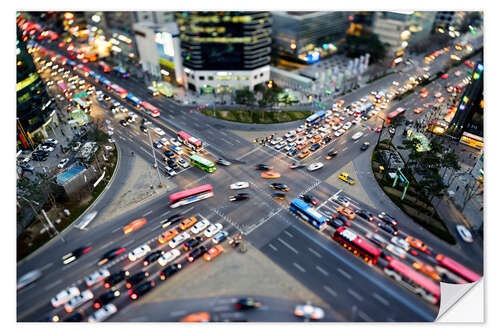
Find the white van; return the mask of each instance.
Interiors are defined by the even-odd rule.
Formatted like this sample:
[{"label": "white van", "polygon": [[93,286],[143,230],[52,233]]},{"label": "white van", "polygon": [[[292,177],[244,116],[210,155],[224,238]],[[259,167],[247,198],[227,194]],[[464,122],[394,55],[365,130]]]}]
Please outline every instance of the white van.
[{"label": "white van", "polygon": [[357,140],[362,137],[364,133],[360,131],[360,132],[355,133],[352,137],[352,140]]}]

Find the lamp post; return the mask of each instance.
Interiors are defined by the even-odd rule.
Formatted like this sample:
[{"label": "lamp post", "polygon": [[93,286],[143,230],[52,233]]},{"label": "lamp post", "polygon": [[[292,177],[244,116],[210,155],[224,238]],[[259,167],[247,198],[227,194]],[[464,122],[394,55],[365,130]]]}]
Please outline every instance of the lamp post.
[{"label": "lamp post", "polygon": [[[160,188],[163,187],[162,180],[161,182],[161,177],[158,166],[158,163],[157,163],[155,151],[152,143],[152,139],[150,131],[151,131],[151,127],[148,127],[148,134],[150,142],[151,148],[152,148],[152,152],[154,160],[154,166],[156,169],[158,174],[159,182],[159,186]],[[152,186],[153,188],[153,185]]]}]

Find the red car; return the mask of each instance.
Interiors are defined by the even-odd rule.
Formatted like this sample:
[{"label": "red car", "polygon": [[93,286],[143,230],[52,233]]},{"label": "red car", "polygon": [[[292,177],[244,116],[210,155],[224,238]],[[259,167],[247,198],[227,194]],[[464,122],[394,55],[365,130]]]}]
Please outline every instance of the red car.
[{"label": "red car", "polygon": [[445,73],[441,75],[441,78],[444,79],[448,79],[448,74]]}]

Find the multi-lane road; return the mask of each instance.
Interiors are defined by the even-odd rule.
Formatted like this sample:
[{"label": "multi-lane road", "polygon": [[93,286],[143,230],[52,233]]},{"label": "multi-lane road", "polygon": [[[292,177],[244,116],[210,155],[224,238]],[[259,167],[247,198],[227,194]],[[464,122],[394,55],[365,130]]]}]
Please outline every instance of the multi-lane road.
[{"label": "multi-lane road", "polygon": [[[451,247],[417,225],[382,196],[375,181],[369,175],[371,149],[360,153],[359,144],[367,140],[374,146],[379,134],[371,129],[381,126],[376,116],[361,126],[356,126],[307,159],[307,163],[321,160],[326,166],[312,174],[304,169],[290,170],[288,165],[293,159],[268,146],[255,145],[230,131],[231,126],[196,112],[189,112],[191,108],[177,105],[162,97],[151,97],[143,83],[109,76],[111,80],[140,98],[148,101],[162,110],[159,118],[150,118],[154,125],[163,128],[169,137],[175,137],[175,132],[181,129],[203,140],[209,158],[222,156],[235,162],[229,167],[218,166],[216,172],[209,174],[191,166],[169,180],[175,184],[167,193],[94,227],[90,225],[88,230],[69,229],[64,233],[65,243],[57,239],[18,264],[18,276],[35,269],[42,269],[43,277],[34,284],[18,292],[18,321],[41,321],[57,315],[62,319],[68,317],[61,308],[53,309],[49,300],[66,287],[75,284],[83,290],[83,278],[98,268],[97,262],[104,253],[114,248],[126,247],[127,251],[146,243],[155,249],[169,250],[168,244],[160,245],[156,239],[162,231],[160,222],[172,214],[181,213],[187,217],[193,215],[203,216],[213,223],[219,222],[231,233],[242,233],[249,242],[330,305],[340,315],[330,316],[331,320],[364,321],[433,321],[437,314],[437,307],[431,305],[390,280],[379,267],[371,267],[345,250],[331,239],[332,228],[319,232],[298,219],[288,211],[287,203],[302,194],[312,194],[320,200],[320,211],[326,214],[336,209],[335,195],[345,195],[355,206],[375,211],[385,211],[398,219],[401,232],[422,239],[437,253],[447,254],[480,273],[482,269],[482,252],[476,247],[474,251],[467,250],[467,244]],[[139,130],[137,123],[125,128],[119,125],[120,114],[115,116],[94,107],[93,115],[105,117],[111,121],[115,139],[122,154],[134,152],[153,164],[153,159],[147,136]],[[338,174],[350,160],[367,174],[358,180],[377,206],[372,207],[351,197],[325,180]],[[203,184],[213,184],[215,197],[191,205],[175,209],[169,208],[167,194]],[[287,200],[280,202],[272,199],[269,185],[273,180],[262,179],[253,166],[259,163],[269,164],[282,175],[278,182],[288,184]],[[126,269],[133,273],[147,269],[155,283],[169,283],[158,279],[160,268],[156,265],[144,268],[140,262],[130,263],[124,254],[104,266],[113,273],[120,269]],[[413,72],[392,75],[342,98],[349,104],[375,90],[388,87],[393,80],[404,82]],[[228,196],[235,193],[227,186],[238,181],[248,181],[251,199],[239,203],[229,202]],[[105,209],[121,180],[127,177],[126,164],[121,164],[114,182],[95,206],[96,210]],[[62,265],[61,256],[81,246],[92,246],[91,252],[69,265]],[[123,234],[122,227],[131,221],[144,216],[148,221],[146,226],[128,235]],[[376,228],[360,218],[355,218],[352,228],[361,235],[371,232],[375,232]],[[119,299],[115,302],[120,312],[125,311],[130,301],[123,285]],[[179,272],[189,278],[189,265],[208,265],[201,259],[189,264],[182,256],[178,261],[185,267]],[[401,102],[391,102],[388,111],[404,104],[411,111],[417,97],[411,96]],[[163,317],[159,311],[156,318],[151,310],[148,319],[153,321],[178,320],[179,316]],[[329,148],[341,152],[335,159],[326,162],[322,156]],[[364,131],[363,139],[353,142],[349,137],[358,130]],[[101,284],[91,288],[96,296],[105,291]],[[89,303],[82,308],[88,316],[92,311]],[[158,158],[163,159],[162,151],[155,149]],[[266,127],[271,131],[285,126]],[[297,122],[286,126],[291,129],[297,126]],[[93,71],[100,72],[95,66],[89,65]],[[260,127],[246,125],[247,129]]]}]

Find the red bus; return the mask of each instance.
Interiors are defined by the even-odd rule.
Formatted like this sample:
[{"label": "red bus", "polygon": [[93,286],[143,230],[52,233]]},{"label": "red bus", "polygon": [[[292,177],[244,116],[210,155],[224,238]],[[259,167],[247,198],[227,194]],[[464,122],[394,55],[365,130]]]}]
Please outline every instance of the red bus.
[{"label": "red bus", "polygon": [[367,262],[375,264],[382,252],[381,250],[368,242],[352,231],[344,227],[339,227],[332,236],[332,238],[344,246],[344,248],[361,257]]},{"label": "red bus", "polygon": [[189,147],[190,147],[196,151],[198,151],[202,149],[202,142],[198,139],[194,137],[183,131],[179,131],[177,134],[178,140],[183,143]]},{"label": "red bus", "polygon": [[402,263],[401,261],[391,258],[384,270],[387,275],[393,278],[415,294],[419,295],[426,300],[434,304],[438,303],[440,298],[440,286],[428,278],[415,271],[410,267]]},{"label": "red bus", "polygon": [[121,98],[125,98],[128,94],[128,92],[126,90],[119,86],[115,84],[112,84],[111,87],[111,89],[115,92],[120,95]]},{"label": "red bus", "polygon": [[204,199],[208,198],[213,196],[213,189],[211,184],[205,185],[190,189],[175,193],[174,193],[169,196],[170,202],[170,208],[174,208],[191,203]]},{"label": "red bus", "polygon": [[141,101],[140,105],[144,108],[145,112],[152,116],[153,117],[157,117],[160,115],[160,111],[155,107],[149,103],[145,101]]},{"label": "red bus", "polygon": [[481,276],[465,267],[452,259],[441,254],[438,254],[435,258],[440,266],[441,266],[464,279],[469,282],[474,282],[480,280]]},{"label": "red bus", "polygon": [[111,67],[104,62],[103,61],[99,61],[98,64],[99,68],[105,72],[109,72],[111,71]]},{"label": "red bus", "polygon": [[389,123],[395,118],[400,115],[404,114],[406,109],[401,107],[400,107],[393,111],[387,115],[386,120],[387,123]]}]

